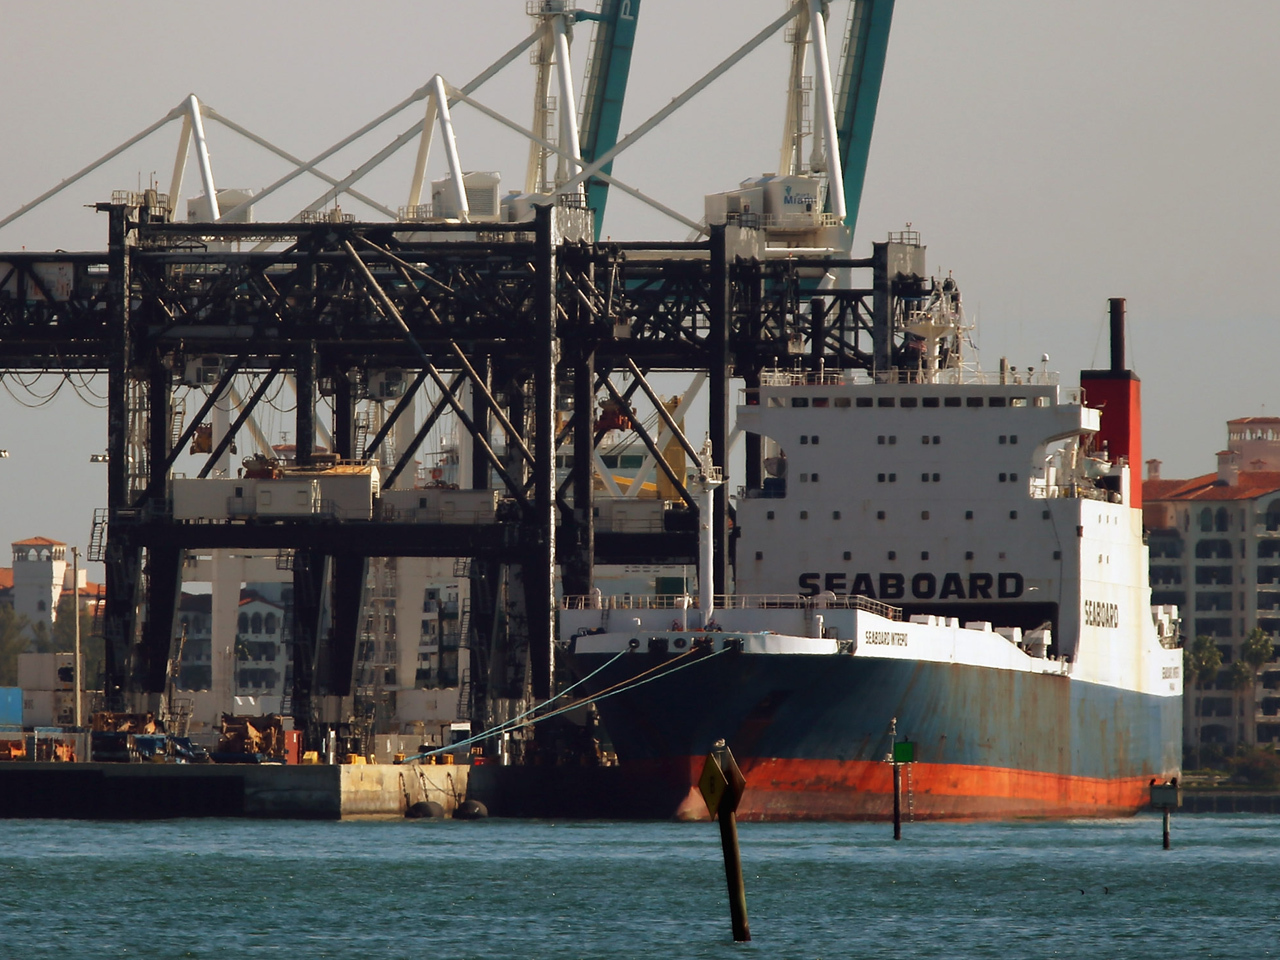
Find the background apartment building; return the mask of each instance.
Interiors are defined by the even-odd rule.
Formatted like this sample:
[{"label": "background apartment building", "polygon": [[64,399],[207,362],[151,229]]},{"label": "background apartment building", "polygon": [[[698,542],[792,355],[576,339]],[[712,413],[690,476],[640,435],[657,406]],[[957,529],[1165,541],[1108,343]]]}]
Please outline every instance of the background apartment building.
[{"label": "background apartment building", "polygon": [[[1188,747],[1197,743],[1242,744],[1280,743],[1280,547],[1280,418],[1251,417],[1228,421],[1228,447],[1218,453],[1218,471],[1187,480],[1161,478],[1159,461],[1148,461],[1148,477],[1144,484],[1144,524],[1149,537],[1152,604],[1177,604],[1182,618],[1182,632],[1189,648],[1196,636],[1212,637],[1222,656],[1222,667],[1215,681],[1201,685],[1187,677],[1184,700],[1184,736]],[[1255,629],[1261,629],[1273,642],[1272,657],[1251,683],[1240,689],[1231,675],[1230,666],[1239,661],[1242,642]]]}]

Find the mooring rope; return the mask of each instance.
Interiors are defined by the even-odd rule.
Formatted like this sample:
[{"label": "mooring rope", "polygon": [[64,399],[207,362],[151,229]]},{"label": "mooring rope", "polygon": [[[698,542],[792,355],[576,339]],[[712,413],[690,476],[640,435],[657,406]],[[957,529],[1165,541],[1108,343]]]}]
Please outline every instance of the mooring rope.
[{"label": "mooring rope", "polygon": [[469,746],[479,741],[493,736],[514,725],[518,725],[530,715],[560,699],[579,687],[607,668],[630,651],[624,649],[586,676],[549,699],[532,707],[528,710],[489,729],[459,742],[404,758],[403,763],[444,752],[451,751],[463,746]]},{"label": "mooring rope", "polygon": [[559,707],[541,716],[530,718],[532,714],[552,704],[603,671],[632,650],[624,649],[586,676],[555,696],[514,717],[469,738],[404,758],[403,763],[456,750],[476,743],[520,726],[530,726],[621,693],[627,692],[650,682],[667,677],[687,667],[727,652],[727,647],[694,660],[687,660],[693,653],[704,652],[695,647],[669,661],[654,666],[589,696]]}]

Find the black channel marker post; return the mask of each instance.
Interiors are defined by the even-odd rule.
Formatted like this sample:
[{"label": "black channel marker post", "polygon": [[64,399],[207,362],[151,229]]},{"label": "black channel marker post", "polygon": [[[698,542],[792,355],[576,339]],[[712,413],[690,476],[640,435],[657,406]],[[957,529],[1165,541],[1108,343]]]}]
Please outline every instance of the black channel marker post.
[{"label": "black channel marker post", "polygon": [[718,815],[729,898],[734,942],[751,941],[748,921],[735,812],[745,788],[745,780],[724,740],[717,740],[706,759],[699,783],[699,788],[712,818]]},{"label": "black channel marker post", "polygon": [[1181,806],[1182,795],[1176,776],[1169,783],[1163,784],[1156,783],[1153,779],[1150,785],[1150,805],[1163,810],[1163,849],[1167,850],[1171,848],[1170,835],[1170,814],[1172,809]]}]

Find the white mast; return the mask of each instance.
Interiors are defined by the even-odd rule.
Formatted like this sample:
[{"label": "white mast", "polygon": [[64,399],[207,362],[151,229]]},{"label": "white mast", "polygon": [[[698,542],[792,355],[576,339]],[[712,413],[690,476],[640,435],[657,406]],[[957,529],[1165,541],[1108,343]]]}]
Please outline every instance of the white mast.
[{"label": "white mast", "polygon": [[711,443],[709,437],[704,443],[701,456],[699,473],[690,484],[694,492],[702,495],[699,505],[700,564],[699,576],[700,608],[703,614],[703,626],[710,622],[714,609],[714,534],[712,521],[715,491],[724,482],[721,468],[713,464]]}]

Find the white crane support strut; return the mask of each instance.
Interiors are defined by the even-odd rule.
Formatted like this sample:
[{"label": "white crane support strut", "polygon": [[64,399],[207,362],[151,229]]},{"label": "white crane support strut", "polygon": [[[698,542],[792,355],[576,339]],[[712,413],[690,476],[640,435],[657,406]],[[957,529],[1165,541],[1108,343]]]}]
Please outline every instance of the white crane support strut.
[{"label": "white crane support strut", "polygon": [[410,209],[421,205],[421,199],[438,111],[436,98],[428,95],[414,171],[411,181],[407,204]]},{"label": "white crane support strut", "polygon": [[831,212],[842,223],[847,213],[842,170],[839,153],[838,129],[836,125],[833,88],[827,44],[825,20],[822,10],[822,0],[809,0],[811,44],[814,48],[816,84],[826,151],[826,170],[828,181],[828,194]]},{"label": "white crane support strut", "polygon": [[571,57],[565,20],[565,14],[553,18],[556,64],[556,71],[560,98],[559,107],[560,140],[563,150],[559,151],[560,158],[567,158],[567,166],[562,159],[558,166],[567,167],[568,176],[576,176],[581,168],[581,151],[572,73]]},{"label": "white crane support strut", "polygon": [[[192,137],[196,148],[196,157],[204,190],[208,201],[211,221],[217,221],[221,217],[200,107],[200,103],[195,94],[188,96],[187,105]],[[171,202],[177,203],[176,198],[171,197]]]},{"label": "white crane support strut", "polygon": [[449,109],[449,99],[444,79],[438,74],[432,78],[432,99],[436,106],[438,120],[447,162],[453,183],[456,205],[460,219],[464,221],[470,220],[462,169],[457,150],[456,142]]},{"label": "white crane support strut", "polygon": [[169,193],[170,200],[175,220],[178,216],[178,206],[191,144],[191,119],[189,110],[184,112],[175,160]]}]

